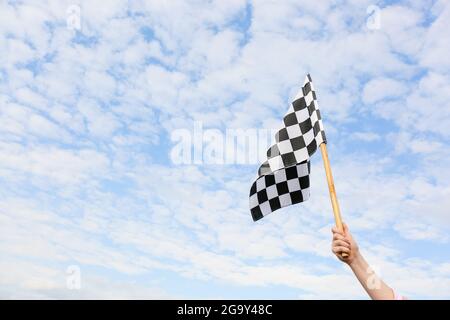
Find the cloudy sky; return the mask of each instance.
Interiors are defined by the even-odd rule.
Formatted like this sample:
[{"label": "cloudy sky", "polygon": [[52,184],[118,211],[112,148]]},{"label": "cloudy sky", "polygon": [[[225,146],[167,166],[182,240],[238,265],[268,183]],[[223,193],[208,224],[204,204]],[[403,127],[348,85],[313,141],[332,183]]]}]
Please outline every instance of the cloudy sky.
[{"label": "cloudy sky", "polygon": [[254,224],[248,209],[248,193],[259,164],[176,164],[172,162],[173,132],[193,129],[196,123],[225,134],[228,129],[276,129],[307,72],[311,73],[318,94],[341,211],[367,259],[389,285],[410,298],[450,298],[450,152],[448,146],[450,139],[450,2],[443,0],[368,1],[362,0],[299,1],[238,0],[226,1],[0,1],[0,298],[167,298],[368,299],[348,268],[331,255],[332,212],[320,154],[312,158],[311,199],[302,204],[282,209]]}]

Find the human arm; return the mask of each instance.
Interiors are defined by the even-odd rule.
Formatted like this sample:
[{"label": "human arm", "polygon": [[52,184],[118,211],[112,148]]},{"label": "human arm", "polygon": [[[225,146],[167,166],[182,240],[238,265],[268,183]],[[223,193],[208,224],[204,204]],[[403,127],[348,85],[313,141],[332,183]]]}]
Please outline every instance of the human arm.
[{"label": "human arm", "polygon": [[[358,246],[355,240],[352,236],[346,224],[345,223],[343,232],[339,231],[336,227],[332,228],[333,237],[332,246],[332,251],[338,258],[340,260],[349,266],[364,289],[373,300],[393,300],[395,297],[393,290],[378,277],[361,254]],[[342,253],[347,253],[348,257],[342,257]]]}]

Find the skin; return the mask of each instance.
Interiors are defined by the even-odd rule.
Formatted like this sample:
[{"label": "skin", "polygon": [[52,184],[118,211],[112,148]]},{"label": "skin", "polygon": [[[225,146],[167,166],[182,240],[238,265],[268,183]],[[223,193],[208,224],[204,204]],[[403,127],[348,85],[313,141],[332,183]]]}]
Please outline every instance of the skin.
[{"label": "skin", "polygon": [[[332,251],[337,257],[341,261],[347,264],[351,269],[356,277],[370,297],[374,300],[393,300],[395,297],[392,289],[388,286],[379,278],[375,274],[359,251],[358,245],[352,236],[346,224],[344,223],[343,233],[335,227],[332,228],[333,239],[332,240]],[[344,258],[342,257],[342,253],[347,253],[348,257]]]}]

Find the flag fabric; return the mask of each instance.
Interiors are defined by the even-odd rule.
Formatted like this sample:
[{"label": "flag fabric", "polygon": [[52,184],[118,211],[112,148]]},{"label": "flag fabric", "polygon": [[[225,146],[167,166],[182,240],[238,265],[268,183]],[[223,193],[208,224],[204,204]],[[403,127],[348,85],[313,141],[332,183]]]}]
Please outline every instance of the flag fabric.
[{"label": "flag fabric", "polygon": [[254,222],[280,208],[305,201],[309,198],[309,190],[310,158],[321,143],[326,143],[326,138],[316,97],[311,77],[308,73],[303,85],[295,97],[283,119],[283,126],[275,135],[275,144],[267,150],[267,160],[260,167],[258,171],[258,177],[251,187],[249,199],[251,214]]}]

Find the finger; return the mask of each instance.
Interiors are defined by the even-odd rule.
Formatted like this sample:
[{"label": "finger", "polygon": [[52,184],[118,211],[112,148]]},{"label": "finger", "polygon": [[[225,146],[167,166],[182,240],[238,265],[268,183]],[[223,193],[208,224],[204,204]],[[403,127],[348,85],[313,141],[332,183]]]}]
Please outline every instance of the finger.
[{"label": "finger", "polygon": [[333,240],[346,240],[345,236],[341,234],[337,233],[336,232],[333,236]]},{"label": "finger", "polygon": [[338,240],[344,240],[345,242],[345,238],[344,236],[339,234],[335,234],[334,236],[333,234],[333,241]]},{"label": "finger", "polygon": [[346,223],[343,223],[343,230],[345,235],[349,234],[349,229]]},{"label": "finger", "polygon": [[351,246],[349,242],[342,240],[337,240],[333,241],[333,247],[341,246],[351,249]]},{"label": "finger", "polygon": [[350,249],[347,248],[342,246],[337,246],[332,248],[333,253],[338,254],[344,253],[348,253],[348,254],[350,253]]},{"label": "finger", "polygon": [[333,250],[334,248],[336,252],[340,252],[338,251],[342,248],[345,248],[349,250],[350,252],[351,250],[351,246],[347,244],[342,242],[343,243],[333,243],[331,247],[332,247],[332,251],[334,252]]}]

